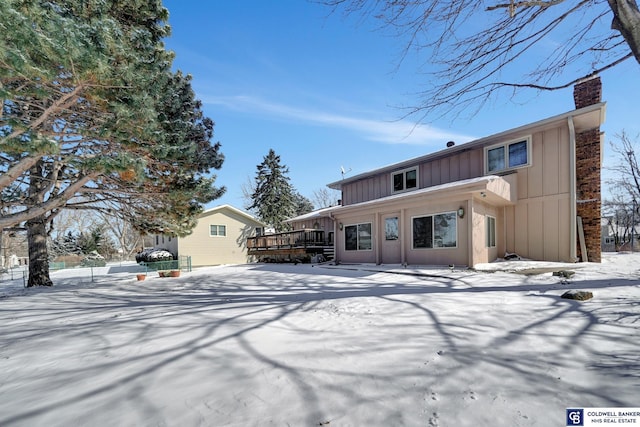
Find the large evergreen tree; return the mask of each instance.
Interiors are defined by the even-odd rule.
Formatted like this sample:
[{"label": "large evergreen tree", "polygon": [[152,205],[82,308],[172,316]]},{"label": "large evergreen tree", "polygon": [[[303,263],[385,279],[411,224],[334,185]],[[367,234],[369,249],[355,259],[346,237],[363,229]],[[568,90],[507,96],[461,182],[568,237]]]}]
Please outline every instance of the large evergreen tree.
[{"label": "large evergreen tree", "polygon": [[294,215],[296,211],[296,205],[295,192],[289,181],[290,179],[287,175],[289,171],[288,167],[282,164],[280,156],[276,154],[274,150],[270,149],[268,153],[264,158],[262,163],[257,166],[257,170],[255,178],[255,190],[251,196],[252,204],[248,209],[255,209],[261,221],[274,228],[276,232],[285,231],[289,229],[288,224],[284,223],[284,220]]},{"label": "large evergreen tree", "polygon": [[219,152],[219,144],[212,145],[213,122],[204,116],[191,88],[190,77],[171,72],[172,53],[165,50],[161,39],[170,32],[166,22],[168,13],[159,0],[56,1],[9,0],[0,2],[0,99],[3,105],[0,120],[0,186],[3,196],[3,211],[7,212],[0,220],[0,228],[24,222],[28,228],[30,261],[29,286],[49,284],[46,241],[47,225],[62,208],[93,209],[129,218],[142,231],[187,234],[203,204],[220,196],[224,190],[213,187],[214,177],[207,176],[211,169],[221,167],[223,157]]},{"label": "large evergreen tree", "polygon": [[313,211],[314,207],[313,203],[306,197],[302,195],[296,191],[294,194],[294,198],[295,206],[294,213],[296,216],[305,214]]}]

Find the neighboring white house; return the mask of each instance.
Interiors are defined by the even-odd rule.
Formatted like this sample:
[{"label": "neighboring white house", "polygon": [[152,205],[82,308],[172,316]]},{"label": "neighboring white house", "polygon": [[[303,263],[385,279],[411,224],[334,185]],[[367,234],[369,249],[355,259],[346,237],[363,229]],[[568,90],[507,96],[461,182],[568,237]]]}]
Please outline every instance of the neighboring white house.
[{"label": "neighboring white house", "polygon": [[191,257],[191,265],[195,267],[225,264],[242,264],[254,261],[254,257],[247,255],[246,243],[247,239],[261,233],[264,229],[265,225],[248,213],[229,205],[223,205],[206,210],[200,214],[197,225],[189,236],[183,237],[172,237],[160,235],[154,236],[154,246],[164,248],[176,255]]}]

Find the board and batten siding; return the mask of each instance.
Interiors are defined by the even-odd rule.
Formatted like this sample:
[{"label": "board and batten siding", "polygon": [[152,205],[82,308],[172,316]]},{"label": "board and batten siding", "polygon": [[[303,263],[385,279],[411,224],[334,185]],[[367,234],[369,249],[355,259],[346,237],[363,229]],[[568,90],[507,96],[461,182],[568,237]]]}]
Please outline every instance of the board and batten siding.
[{"label": "board and batten siding", "polygon": [[[517,205],[506,207],[503,215],[497,215],[500,219],[501,249],[532,259],[571,262],[570,219],[570,157],[569,130],[566,121],[547,124],[526,134],[516,133],[508,135],[503,134],[499,140],[487,141],[487,146],[531,136],[531,165],[517,170]],[[419,188],[425,188],[484,175],[484,147],[475,147],[468,150],[453,152],[448,156],[442,156],[417,164]],[[343,205],[347,206],[392,195],[391,182],[392,172],[387,171],[353,182],[343,185]]]},{"label": "board and batten siding", "polygon": [[571,243],[570,238],[570,156],[569,129],[564,125],[539,131],[532,135],[531,166],[517,170],[518,200],[516,205],[507,207],[505,211],[506,239],[507,252],[515,253],[526,258],[570,262]]},{"label": "board and batten siding", "polygon": [[[419,189],[482,176],[484,168],[482,147],[467,151],[458,152],[446,157],[442,157],[415,165],[418,169]],[[349,205],[377,199],[392,195],[391,180],[392,172],[386,172],[345,184],[342,189],[343,205]]]}]

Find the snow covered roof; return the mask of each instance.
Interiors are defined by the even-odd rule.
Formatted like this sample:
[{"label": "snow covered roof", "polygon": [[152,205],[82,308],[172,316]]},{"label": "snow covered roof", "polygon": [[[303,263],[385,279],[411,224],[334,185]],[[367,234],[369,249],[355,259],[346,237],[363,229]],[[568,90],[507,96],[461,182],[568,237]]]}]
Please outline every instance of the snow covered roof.
[{"label": "snow covered roof", "polygon": [[247,219],[262,225],[262,227],[266,225],[252,215],[246,212],[227,204],[223,204],[225,205],[221,205],[206,210],[201,213],[200,216],[201,217],[207,216],[216,212],[224,210],[229,210]]},{"label": "snow covered roof", "polygon": [[327,207],[315,210],[311,212],[304,214],[285,220],[284,222],[287,223],[306,220],[316,218],[327,217],[331,216],[328,214],[337,206],[330,206],[332,207]]},{"label": "snow covered roof", "polygon": [[514,202],[511,190],[511,185],[504,177],[493,175],[488,175],[429,187],[414,191],[406,192],[389,196],[343,206],[338,206],[327,209],[328,213],[360,208],[389,202],[444,192],[449,196],[454,192],[460,193],[486,190],[486,201],[502,204],[509,204]]}]

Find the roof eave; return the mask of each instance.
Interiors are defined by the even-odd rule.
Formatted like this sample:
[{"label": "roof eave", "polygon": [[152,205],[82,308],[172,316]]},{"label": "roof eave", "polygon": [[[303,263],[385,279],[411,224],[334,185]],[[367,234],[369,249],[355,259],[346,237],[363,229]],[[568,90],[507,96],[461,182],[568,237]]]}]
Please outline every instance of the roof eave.
[{"label": "roof eave", "polygon": [[604,123],[606,108],[606,101],[579,109],[574,110],[504,131],[449,148],[378,168],[344,179],[327,184],[327,187],[337,190],[341,190],[342,185],[353,182],[383,173],[404,168],[446,155],[475,148],[487,144],[493,143],[495,139],[500,139],[514,133],[525,133],[533,129],[544,127],[556,122],[566,122],[569,117],[576,117],[585,116],[584,127],[590,126],[594,128]]}]

